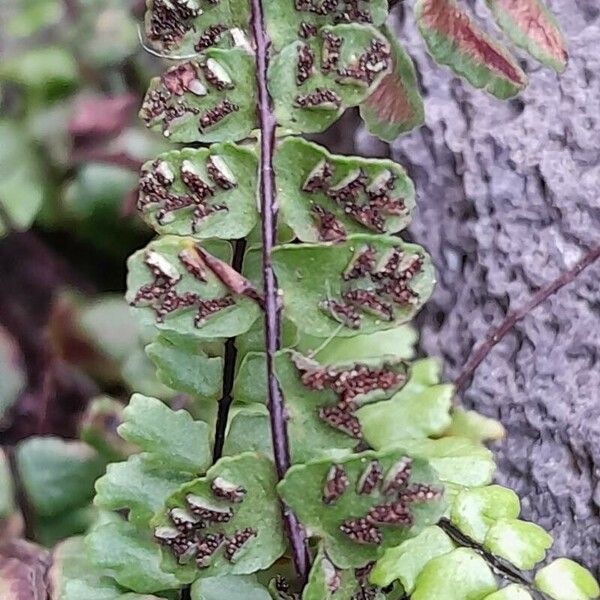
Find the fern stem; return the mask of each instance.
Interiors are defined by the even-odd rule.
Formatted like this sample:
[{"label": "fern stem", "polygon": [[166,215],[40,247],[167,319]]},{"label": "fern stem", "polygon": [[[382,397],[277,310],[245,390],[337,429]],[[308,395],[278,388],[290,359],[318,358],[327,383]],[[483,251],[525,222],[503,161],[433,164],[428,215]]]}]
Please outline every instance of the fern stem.
[{"label": "fern stem", "polygon": [[[268,405],[270,416],[274,455],[276,468],[279,480],[283,478],[290,465],[290,455],[283,398],[274,371],[274,357],[280,346],[280,306],[277,285],[272,265],[272,251],[275,244],[278,209],[275,193],[275,181],[273,167],[276,123],[267,82],[270,40],[266,31],[262,0],[251,0],[252,10],[252,27],[256,49],[259,124],[261,132],[260,141],[260,177],[259,186],[263,247],[262,252],[265,305],[265,332],[268,384]],[[283,514],[297,575],[304,583],[308,574],[308,560],[305,534],[295,516],[288,508],[284,508]]]},{"label": "fern stem", "polygon": [[[222,396],[219,402],[219,406],[215,431],[215,439],[213,451],[213,461],[217,462],[222,456],[226,433],[226,428],[230,409],[233,398],[232,394],[235,377],[235,371],[237,356],[237,350],[235,344],[235,338],[229,338],[225,344],[224,366],[223,385]],[[246,250],[247,245],[246,240],[242,239],[235,242],[234,253],[232,264],[233,269],[241,273],[243,265],[243,260]]]},{"label": "fern stem", "polygon": [[572,268],[560,274],[555,280],[539,289],[524,305],[509,313],[503,322],[488,333],[485,340],[476,347],[464,368],[455,381],[456,392],[461,391],[473,377],[475,372],[493,348],[513,329],[515,325],[541,304],[565,286],[573,282],[578,275],[600,258],[600,244],[587,252],[582,259],[575,264]]},{"label": "fern stem", "polygon": [[480,555],[497,575],[511,582],[525,587],[536,600],[551,600],[551,598],[536,588],[534,582],[529,574],[515,567],[507,561],[494,555],[487,550],[480,544],[463,533],[446,518],[442,518],[437,524],[452,540],[456,544],[461,547],[468,548]]}]

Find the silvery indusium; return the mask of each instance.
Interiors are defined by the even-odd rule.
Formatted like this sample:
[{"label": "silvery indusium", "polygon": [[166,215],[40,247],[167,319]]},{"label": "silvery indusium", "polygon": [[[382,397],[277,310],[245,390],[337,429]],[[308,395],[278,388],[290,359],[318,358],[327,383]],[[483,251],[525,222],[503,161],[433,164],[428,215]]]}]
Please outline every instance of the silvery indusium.
[{"label": "silvery indusium", "polygon": [[[245,598],[289,600],[446,599],[524,599],[587,600],[600,594],[592,575],[577,564],[562,558],[532,574],[551,544],[551,537],[538,526],[519,519],[520,503],[514,492],[492,484],[493,458],[483,444],[492,424],[479,415],[452,408],[453,386],[440,383],[438,365],[430,359],[407,363],[412,356],[410,321],[433,292],[434,270],[426,250],[397,236],[409,224],[415,204],[414,186],[401,166],[389,160],[336,155],[296,134],[324,131],[349,107],[358,106],[368,130],[388,141],[422,123],[424,113],[411,60],[385,24],[389,8],[384,0],[149,0],[145,37],[154,50],[174,59],[171,68],[151,83],[140,113],[148,126],[173,141],[197,144],[162,154],[142,167],[138,209],[159,237],[129,259],[128,300],[156,337],[148,351],[165,383],[195,396],[196,415],[173,411],[156,399],[135,395],[125,413],[119,434],[141,451],[110,467],[97,485],[96,505],[108,512],[86,539],[92,560],[125,590],[168,599],[179,589],[197,600]],[[417,0],[415,9],[418,25],[433,56],[476,85],[504,98],[519,92],[527,79],[511,52],[482,32],[452,0]],[[512,41],[558,71],[565,67],[566,53],[557,25],[542,3],[487,0],[493,16]],[[203,377],[217,365],[224,377],[218,406]],[[194,370],[172,357],[194,355]]]}]

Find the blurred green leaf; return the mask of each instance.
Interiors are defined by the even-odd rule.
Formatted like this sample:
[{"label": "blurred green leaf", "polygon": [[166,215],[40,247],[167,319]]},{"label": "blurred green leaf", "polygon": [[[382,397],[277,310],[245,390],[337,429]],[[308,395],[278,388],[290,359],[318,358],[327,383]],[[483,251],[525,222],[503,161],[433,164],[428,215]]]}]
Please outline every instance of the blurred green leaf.
[{"label": "blurred green leaf", "polygon": [[57,515],[53,515],[49,517],[36,517],[34,525],[34,533],[36,541],[46,547],[51,548],[57,543],[68,537],[85,533],[93,523],[98,513],[92,505],[86,505],[80,508],[70,509]]},{"label": "blurred green leaf", "polygon": [[47,46],[32,47],[23,52],[4,59],[0,65],[0,81],[5,80],[21,85],[33,92],[41,99],[51,101],[65,96],[75,89],[79,78],[78,68],[74,57],[67,48],[57,45],[45,45]]},{"label": "blurred green leaf", "polygon": [[42,516],[55,516],[69,509],[74,509],[85,505],[92,499],[94,482],[104,472],[106,461],[88,445],[77,441],[68,441],[53,437],[31,437],[19,443],[16,449],[16,463],[20,474],[23,487],[32,508]]},{"label": "blurred green leaf", "polygon": [[139,41],[137,33],[138,24],[130,3],[122,0],[85,0],[79,8],[80,15],[78,21],[78,25],[72,33],[74,42],[85,61],[98,69],[106,69],[124,61],[139,49]]},{"label": "blurred green leaf", "polygon": [[108,296],[98,297],[82,306],[78,316],[78,323],[85,335],[90,338],[102,353],[121,364],[133,351],[139,347],[139,330],[136,322],[131,314],[131,310],[121,296]]},{"label": "blurred green leaf", "polygon": [[10,469],[9,459],[2,448],[0,448],[0,522],[1,522],[11,516],[14,512],[16,508],[14,493],[14,488],[13,481]]},{"label": "blurred green leaf", "polygon": [[9,18],[6,24],[6,31],[8,35],[18,38],[25,38],[37,32],[43,28],[58,23],[64,12],[64,8],[61,0],[21,0],[17,8],[17,12]]},{"label": "blurred green leaf", "polygon": [[41,165],[34,150],[31,146],[28,139],[24,137],[18,123],[5,120],[0,122],[0,138],[3,142],[0,146],[0,213],[0,235],[6,234],[8,230],[15,229],[19,231],[28,229],[32,224],[44,198],[44,183]]},{"label": "blurred green leaf", "polygon": [[0,423],[7,411],[12,407],[26,387],[27,383],[27,376],[24,367],[24,362],[16,342],[4,328],[0,326]]}]

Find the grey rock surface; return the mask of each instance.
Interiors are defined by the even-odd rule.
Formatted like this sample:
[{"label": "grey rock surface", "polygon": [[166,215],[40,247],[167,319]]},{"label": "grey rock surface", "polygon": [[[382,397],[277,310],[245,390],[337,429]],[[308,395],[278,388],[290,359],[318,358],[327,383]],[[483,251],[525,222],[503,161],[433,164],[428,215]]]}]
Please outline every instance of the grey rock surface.
[{"label": "grey rock surface", "polygon": [[[569,41],[570,65],[561,78],[522,56],[531,84],[520,98],[507,102],[495,100],[456,79],[447,69],[435,66],[427,56],[407,5],[399,19],[398,32],[418,65],[426,98],[427,126],[393,143],[391,154],[409,169],[420,195],[419,212],[410,233],[432,253],[440,275],[436,293],[420,317],[423,352],[442,358],[448,379],[456,377],[476,342],[483,340],[491,325],[500,323],[509,310],[522,304],[538,287],[550,281],[582,257],[586,249],[600,243],[600,6],[596,0],[551,0],[551,5]],[[523,515],[550,529],[557,540],[551,555],[567,555],[599,570],[600,535],[600,264],[596,264],[522,321],[489,355],[461,400],[466,405],[501,420],[508,432],[507,439],[496,447],[499,469],[497,480],[517,490],[523,498]],[[385,154],[387,149],[363,134],[356,140],[362,153]],[[477,15],[492,24],[482,1],[474,4]]]}]

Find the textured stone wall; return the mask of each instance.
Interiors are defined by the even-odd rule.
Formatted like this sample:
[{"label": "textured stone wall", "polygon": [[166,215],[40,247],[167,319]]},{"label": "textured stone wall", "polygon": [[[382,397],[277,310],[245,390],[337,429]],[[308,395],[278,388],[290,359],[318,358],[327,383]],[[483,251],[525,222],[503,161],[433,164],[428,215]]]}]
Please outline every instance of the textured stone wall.
[{"label": "textured stone wall", "polygon": [[[419,212],[411,231],[414,238],[431,250],[439,272],[439,284],[433,299],[420,317],[423,328],[422,351],[443,358],[448,378],[456,377],[474,345],[513,308],[580,258],[587,247],[600,243],[600,4],[595,0],[551,0],[551,4],[569,40],[570,64],[562,78],[522,57],[531,82],[528,90],[518,99],[504,103],[473,90],[430,61],[415,30],[408,1],[399,18],[398,32],[418,64],[426,97],[427,127],[392,144],[392,155],[410,170],[420,195]],[[570,285],[532,313],[490,354],[462,399],[463,403],[501,420],[508,430],[507,440],[496,447],[499,464],[498,481],[516,489],[523,497],[523,515],[549,528],[557,539],[553,554],[567,554],[599,570],[600,533],[600,264],[596,264]],[[357,143],[362,152],[385,155],[387,148],[360,134]],[[478,16],[488,17],[482,1],[473,5]]]}]

